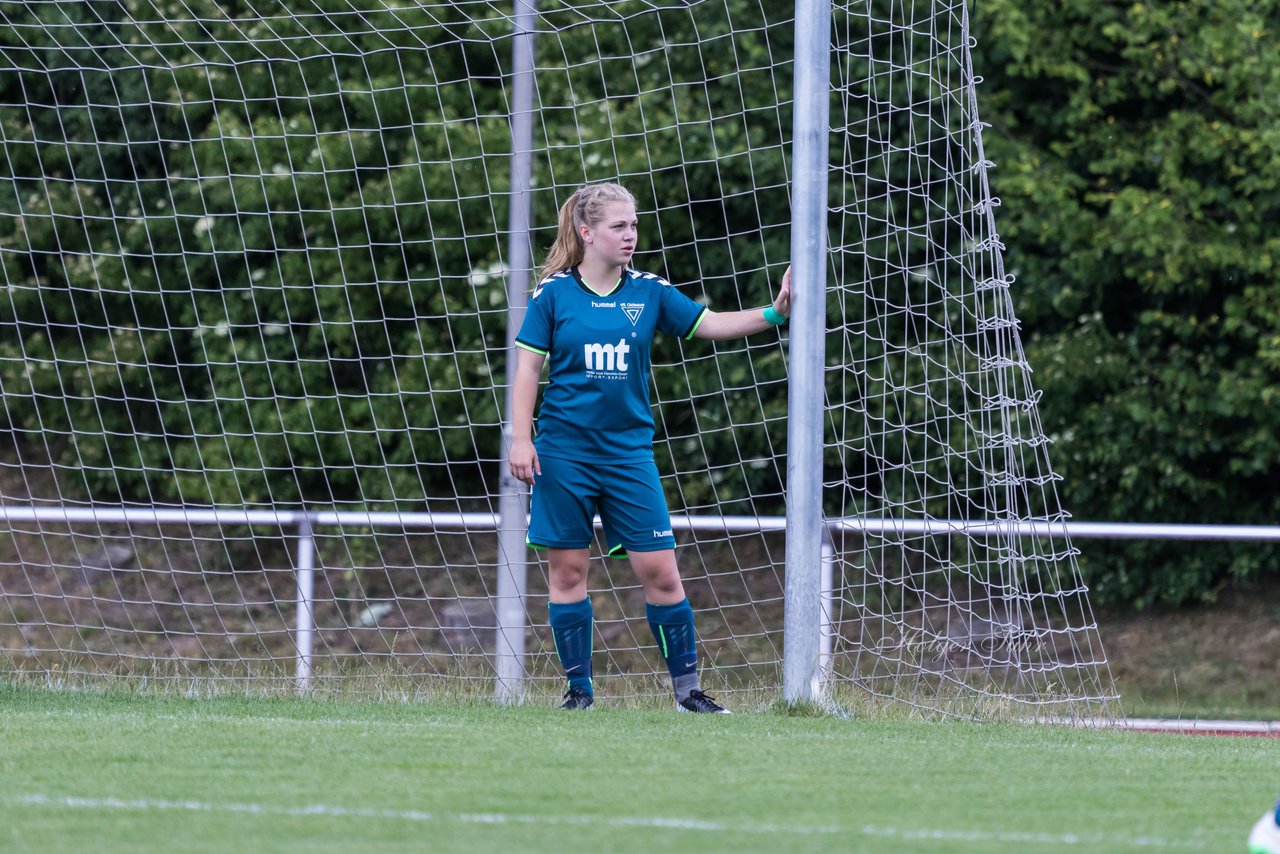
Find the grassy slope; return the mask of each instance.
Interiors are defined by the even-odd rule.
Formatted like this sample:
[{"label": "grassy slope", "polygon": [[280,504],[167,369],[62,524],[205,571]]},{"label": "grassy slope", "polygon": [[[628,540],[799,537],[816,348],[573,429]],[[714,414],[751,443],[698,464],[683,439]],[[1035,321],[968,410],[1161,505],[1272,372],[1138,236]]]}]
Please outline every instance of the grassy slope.
[{"label": "grassy slope", "polygon": [[1280,720],[1280,607],[1280,584],[1274,584],[1247,591],[1227,591],[1217,603],[1100,617],[1102,637],[1126,712],[1134,716],[1159,716]]},{"label": "grassy slope", "polygon": [[[1274,741],[1078,731],[1035,727],[789,717],[768,711],[706,718],[661,711],[607,709],[572,716],[542,707],[503,709],[485,705],[413,706],[278,700],[192,700],[48,692],[0,687],[0,849],[52,851],[403,850],[662,850],[670,846],[716,851],[1078,851],[1235,850],[1279,786]],[[329,814],[301,815],[299,807],[324,806]]]}]

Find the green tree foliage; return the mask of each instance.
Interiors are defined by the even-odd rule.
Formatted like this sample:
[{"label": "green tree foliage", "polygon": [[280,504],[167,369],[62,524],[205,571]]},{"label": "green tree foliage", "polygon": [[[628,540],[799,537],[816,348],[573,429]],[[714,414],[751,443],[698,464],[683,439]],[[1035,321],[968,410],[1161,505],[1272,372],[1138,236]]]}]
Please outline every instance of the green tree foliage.
[{"label": "green tree foliage", "polygon": [[[9,9],[0,41],[1,210],[0,380],[5,404],[0,417],[25,462],[52,465],[63,497],[109,502],[421,508],[434,500],[486,510],[496,487],[507,306],[503,269],[510,143],[508,89],[512,24],[489,3],[442,4],[356,13],[342,0],[324,0],[294,15],[287,4],[172,2],[36,3]],[[767,275],[742,276],[736,266],[785,262],[788,218],[778,88],[788,76],[789,28],[765,27],[759,5],[672,7],[655,15],[649,3],[595,4],[596,25],[568,4],[550,9],[543,23],[568,28],[539,40],[535,217],[539,255],[550,241],[565,189],[585,181],[643,176],[640,202],[650,251],[640,262],[727,309],[766,301]],[[696,454],[689,466],[772,456],[753,386],[783,380],[782,352],[776,345],[717,371],[665,371],[660,454]],[[779,492],[776,468],[737,468],[733,482],[692,485],[684,503],[696,506]],[[679,342],[667,341],[658,363],[682,361]],[[783,418],[785,394],[773,401],[771,418]],[[707,269],[690,269],[694,248]]]},{"label": "green tree foliage", "polygon": [[[1037,384],[1044,392],[1041,410],[1046,429],[1056,441],[1052,457],[1063,478],[1063,502],[1079,519],[1274,524],[1280,505],[1274,483],[1280,460],[1280,275],[1280,4],[1238,1],[1030,4],[1005,0],[982,0],[975,22],[983,109],[990,155],[998,164],[992,190],[1003,199],[999,220],[1009,268],[1018,278],[1015,295]],[[1103,601],[1145,603],[1207,598],[1231,579],[1250,579],[1275,566],[1276,551],[1259,547],[1089,543],[1083,565]]]},{"label": "green tree foliage", "polygon": [[[438,497],[482,508],[495,487],[506,313],[504,278],[511,22],[487,3],[366,6],[319,0],[294,16],[262,2],[82,2],[7,4],[0,36],[0,277],[0,422],[26,461],[53,465],[63,498],[120,501],[420,508]],[[973,12],[980,104],[1009,269],[1020,279],[1014,292],[1066,506],[1080,519],[1274,522],[1280,503],[1271,483],[1280,462],[1280,284],[1275,271],[1280,252],[1280,28],[1275,1],[1041,4],[980,0]],[[546,247],[565,187],[616,176],[641,190],[644,265],[725,309],[764,303],[788,254],[789,8],[745,0],[684,6],[634,1],[593,6],[603,20],[590,24],[572,2],[548,8],[561,37],[540,39],[534,209],[537,254]],[[786,416],[781,348],[663,341],[656,355],[660,463],[670,470],[705,468],[712,476],[681,483],[682,507],[775,513],[781,482],[769,436]],[[1089,544],[1084,565],[1103,600],[1143,604],[1210,596],[1227,580],[1255,578],[1275,555],[1253,548]],[[851,19],[837,22],[860,45],[866,29]],[[706,370],[700,357],[738,348]]]}]

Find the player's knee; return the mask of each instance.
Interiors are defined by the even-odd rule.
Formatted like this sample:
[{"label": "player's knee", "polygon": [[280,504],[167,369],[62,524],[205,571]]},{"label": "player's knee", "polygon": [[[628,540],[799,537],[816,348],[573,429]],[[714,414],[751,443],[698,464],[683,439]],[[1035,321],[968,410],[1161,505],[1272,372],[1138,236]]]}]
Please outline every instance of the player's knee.
[{"label": "player's knee", "polygon": [[643,564],[635,567],[640,581],[649,594],[657,593],[666,596],[680,592],[682,585],[678,570],[675,565],[663,561],[647,565]]},{"label": "player's knee", "polygon": [[581,590],[585,583],[585,574],[579,573],[562,573],[550,575],[550,582],[551,592],[561,597]]},{"label": "player's knee", "polygon": [[669,597],[681,592],[682,586],[678,573],[664,573],[646,581],[644,585],[647,591],[652,594],[658,594],[665,598]]},{"label": "player's knee", "polygon": [[587,576],[587,567],[586,563],[570,562],[550,564],[548,575],[549,586],[553,592],[563,594],[580,590],[585,584]]}]

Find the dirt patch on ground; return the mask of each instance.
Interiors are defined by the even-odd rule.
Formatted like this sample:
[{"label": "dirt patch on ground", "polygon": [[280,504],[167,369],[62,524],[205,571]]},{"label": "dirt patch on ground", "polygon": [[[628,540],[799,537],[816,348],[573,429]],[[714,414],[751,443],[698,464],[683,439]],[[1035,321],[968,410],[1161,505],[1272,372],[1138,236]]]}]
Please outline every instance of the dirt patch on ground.
[{"label": "dirt patch on ground", "polygon": [[[0,676],[9,671],[183,683],[196,679],[292,684],[297,653],[294,629],[298,613],[293,541],[276,531],[207,526],[96,525],[91,528],[46,524],[0,530]],[[418,534],[317,530],[314,554],[313,658],[317,675],[391,674],[489,682],[496,643],[497,545],[492,533],[445,532]],[[781,657],[782,583],[768,537],[743,535],[707,544],[685,542],[680,549],[689,599],[707,614],[698,627],[704,659],[734,683],[754,683],[773,671]],[[595,558],[593,578],[600,674],[662,674],[645,616],[644,594],[625,562]],[[546,616],[546,568],[534,558],[529,567],[527,648],[534,674],[557,672]]]},{"label": "dirt patch on ground", "polygon": [[1211,717],[1280,719],[1280,582],[1260,587],[1226,592],[1215,604],[1158,609],[1139,614],[1100,614],[1101,635],[1126,709],[1130,715],[1176,715],[1186,717]]}]

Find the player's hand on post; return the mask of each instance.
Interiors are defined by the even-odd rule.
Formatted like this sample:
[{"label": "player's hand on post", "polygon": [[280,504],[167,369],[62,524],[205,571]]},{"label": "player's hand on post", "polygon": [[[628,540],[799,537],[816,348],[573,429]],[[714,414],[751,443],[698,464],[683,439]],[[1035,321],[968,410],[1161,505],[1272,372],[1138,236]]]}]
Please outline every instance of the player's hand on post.
[{"label": "player's hand on post", "polygon": [[774,310],[784,317],[789,317],[790,310],[791,288],[791,266],[789,265],[782,277],[779,292],[773,303]]},{"label": "player's hand on post", "polygon": [[510,472],[514,477],[528,485],[533,486],[535,481],[535,476],[541,476],[541,471],[537,453],[531,440],[524,439],[514,441],[511,448],[509,463]]}]

